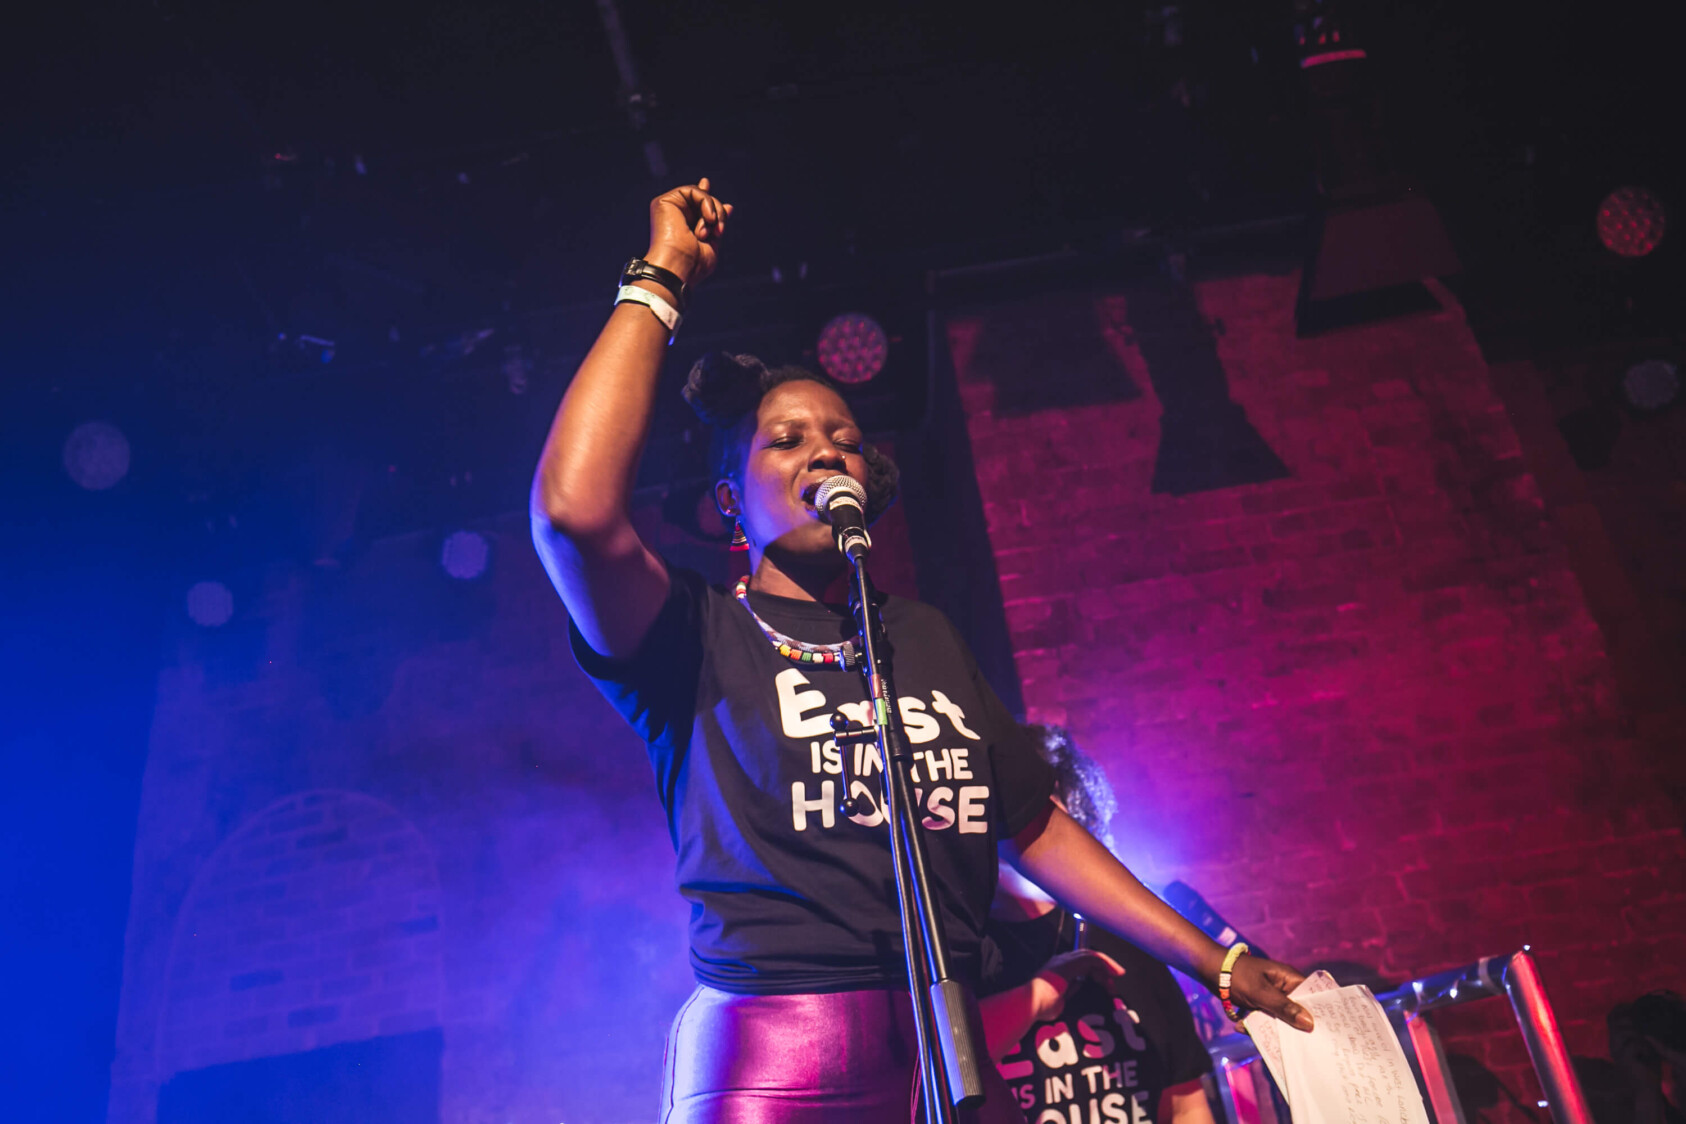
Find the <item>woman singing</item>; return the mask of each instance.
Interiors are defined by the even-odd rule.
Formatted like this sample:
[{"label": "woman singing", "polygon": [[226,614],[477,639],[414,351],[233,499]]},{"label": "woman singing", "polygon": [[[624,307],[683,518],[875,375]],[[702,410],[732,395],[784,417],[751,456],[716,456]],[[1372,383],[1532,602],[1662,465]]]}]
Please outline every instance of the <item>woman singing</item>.
[{"label": "woman singing", "polygon": [[[831,381],[797,368],[768,369],[751,357],[712,356],[693,368],[684,395],[714,434],[717,503],[747,539],[752,574],[734,589],[708,586],[696,573],[669,566],[640,540],[629,517],[629,496],[654,405],[659,367],[690,290],[711,274],[733,209],[711,195],[707,179],[665,193],[651,204],[651,247],[630,265],[609,320],[566,392],[543,451],[532,492],[533,539],[571,618],[571,643],[580,665],[646,742],[677,855],[677,886],[690,905],[690,956],[699,986],[675,1018],[667,1049],[663,1121],[844,1124],[916,1119],[918,1114],[911,1010],[884,814],[870,799],[846,817],[838,808],[842,778],[876,774],[875,754],[866,750],[846,764],[830,736],[834,710],[866,718],[843,560],[813,502],[819,481],[844,473],[865,486],[869,519],[895,500],[896,469],[867,443]],[[1071,909],[1211,985],[1228,963],[1234,1001],[1309,1027],[1309,1016],[1286,996],[1302,977],[1290,967],[1221,948],[1166,907],[1050,799],[1053,777],[988,685],[952,625],[932,607],[890,596],[881,607],[895,666],[930,870],[958,976],[973,984],[1000,856]],[[991,1096],[978,1119],[1015,1121],[1019,1114],[991,1066]]]}]

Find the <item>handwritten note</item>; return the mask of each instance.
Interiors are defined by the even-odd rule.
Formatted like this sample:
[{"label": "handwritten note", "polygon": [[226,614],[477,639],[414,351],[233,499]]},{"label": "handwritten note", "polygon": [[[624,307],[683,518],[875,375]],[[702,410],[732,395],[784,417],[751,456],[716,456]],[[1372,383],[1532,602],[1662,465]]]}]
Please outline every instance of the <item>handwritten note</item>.
[{"label": "handwritten note", "polygon": [[[1288,1084],[1284,1066],[1281,1038],[1285,1032],[1301,1033],[1263,1012],[1253,1012],[1245,1017],[1244,1025],[1255,1043],[1278,1089],[1288,1098]],[[1327,972],[1319,971],[1309,976],[1291,993],[1291,997],[1303,1004],[1307,997],[1340,989],[1340,985]]]},{"label": "handwritten note", "polygon": [[1294,991],[1293,997],[1311,1012],[1317,1027],[1307,1034],[1262,1014],[1249,1015],[1246,1022],[1272,1075],[1289,1105],[1295,1124],[1428,1124],[1428,1117],[1406,1057],[1385,1014],[1368,989],[1360,986],[1340,987],[1324,973],[1317,973]]}]

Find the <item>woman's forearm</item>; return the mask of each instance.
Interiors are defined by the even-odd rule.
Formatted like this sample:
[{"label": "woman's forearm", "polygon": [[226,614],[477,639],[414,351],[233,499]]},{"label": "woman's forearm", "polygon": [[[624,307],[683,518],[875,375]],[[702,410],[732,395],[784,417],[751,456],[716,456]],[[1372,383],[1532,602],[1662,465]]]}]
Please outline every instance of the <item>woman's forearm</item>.
[{"label": "woman's forearm", "polygon": [[1063,810],[1051,806],[1045,822],[1039,821],[1003,847],[1004,854],[1014,866],[1063,905],[1096,924],[1127,939],[1160,960],[1210,985],[1215,983],[1225,950],[1172,910]]},{"label": "woman's forearm", "polygon": [[545,517],[556,531],[572,539],[606,533],[616,521],[626,519],[637,466],[653,412],[660,368],[669,336],[665,327],[645,306],[629,303],[614,307],[610,318],[575,375],[557,411],[538,464],[532,495],[533,515]]},{"label": "woman's forearm", "polygon": [[[651,421],[669,330],[650,308],[630,301],[617,306],[566,391],[541,453],[530,496],[533,538],[540,557],[582,637],[596,653],[626,659],[636,652],[671,590],[665,564],[639,539],[630,517],[630,503],[637,467]],[[676,275],[681,290],[711,273],[729,207],[711,197],[705,180],[664,193],[651,203],[651,242],[645,260]],[[682,296],[642,279],[634,284],[676,305]]]},{"label": "woman's forearm", "polygon": [[[650,308],[629,303],[617,305],[564,395],[543,449],[530,500],[536,522],[541,516],[561,536],[590,550],[594,541],[623,537],[636,470],[651,420],[660,371],[670,334]],[[706,177],[693,186],[678,187],[652,201],[650,209],[650,245],[644,260],[676,276],[684,289],[711,273],[730,207],[710,196]],[[633,284],[677,306],[683,295],[641,279]]]}]

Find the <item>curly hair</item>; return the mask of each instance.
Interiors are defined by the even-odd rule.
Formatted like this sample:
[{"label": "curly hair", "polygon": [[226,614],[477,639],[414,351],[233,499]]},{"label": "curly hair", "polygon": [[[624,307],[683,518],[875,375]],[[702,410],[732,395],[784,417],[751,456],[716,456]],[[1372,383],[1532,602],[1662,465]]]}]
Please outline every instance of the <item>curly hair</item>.
[{"label": "curly hair", "polygon": [[[758,409],[765,396],[778,385],[797,380],[813,381],[841,395],[840,385],[827,376],[794,365],[769,368],[756,356],[717,352],[702,356],[692,367],[682,394],[699,419],[711,429],[711,463],[718,478],[740,478],[746,444],[753,433]],[[899,493],[899,471],[891,459],[869,443],[861,449],[866,465],[867,521],[874,521],[894,503]]]},{"label": "curly hair", "polygon": [[1026,724],[1022,728],[1036,750],[1053,769],[1055,774],[1055,794],[1065,806],[1069,815],[1098,839],[1111,847],[1109,823],[1117,811],[1117,799],[1103,768],[1075,744],[1066,728],[1055,725]]}]

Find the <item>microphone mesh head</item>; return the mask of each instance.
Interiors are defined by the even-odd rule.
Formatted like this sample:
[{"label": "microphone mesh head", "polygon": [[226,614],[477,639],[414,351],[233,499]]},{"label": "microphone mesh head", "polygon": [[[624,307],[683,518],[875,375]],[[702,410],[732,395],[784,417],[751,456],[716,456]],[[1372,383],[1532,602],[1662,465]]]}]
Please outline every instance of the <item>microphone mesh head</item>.
[{"label": "microphone mesh head", "polygon": [[832,504],[840,501],[846,503],[852,501],[854,505],[864,511],[867,495],[863,486],[850,476],[839,474],[822,481],[815,493],[814,506],[822,513],[828,512]]}]

